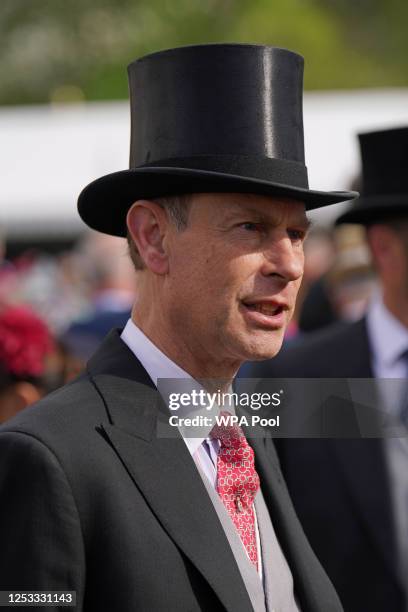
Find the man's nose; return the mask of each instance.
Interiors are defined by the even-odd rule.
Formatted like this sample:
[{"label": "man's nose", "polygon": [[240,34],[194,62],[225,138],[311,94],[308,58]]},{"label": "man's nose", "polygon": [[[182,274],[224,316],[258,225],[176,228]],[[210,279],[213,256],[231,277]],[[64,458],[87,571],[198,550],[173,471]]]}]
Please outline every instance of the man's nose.
[{"label": "man's nose", "polygon": [[298,280],[303,275],[304,265],[304,259],[303,246],[293,243],[289,236],[274,242],[263,252],[264,257],[262,267],[262,274],[266,276],[274,276],[279,277],[287,282]]}]

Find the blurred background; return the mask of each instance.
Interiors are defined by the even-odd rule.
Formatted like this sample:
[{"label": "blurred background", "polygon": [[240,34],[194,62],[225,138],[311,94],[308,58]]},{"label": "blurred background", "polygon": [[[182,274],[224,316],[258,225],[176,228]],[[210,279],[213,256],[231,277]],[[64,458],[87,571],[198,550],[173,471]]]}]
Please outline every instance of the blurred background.
[{"label": "blurred background", "polygon": [[[119,324],[127,316],[135,286],[124,240],[93,235],[85,229],[76,212],[76,199],[81,189],[94,178],[128,167],[129,135],[129,113],[126,65],[138,56],[172,46],[210,42],[254,42],[289,48],[305,56],[305,87],[304,110],[306,159],[311,187],[323,189],[342,189],[357,185],[360,165],[357,132],[408,124],[408,40],[405,27],[408,17],[408,4],[393,0],[206,0],[63,0],[3,0],[0,5],[0,160],[2,172],[0,198],[0,301],[28,305],[44,319],[53,334],[75,353],[74,374],[111,324]],[[324,311],[328,323],[340,316],[355,318],[361,313],[373,283],[368,253],[359,231],[338,235],[330,226],[344,205],[336,205],[311,216],[315,225],[307,246],[306,272],[296,319],[289,333],[296,335],[303,301],[311,285],[329,271],[335,312]],[[104,315],[95,322],[95,313]]]}]

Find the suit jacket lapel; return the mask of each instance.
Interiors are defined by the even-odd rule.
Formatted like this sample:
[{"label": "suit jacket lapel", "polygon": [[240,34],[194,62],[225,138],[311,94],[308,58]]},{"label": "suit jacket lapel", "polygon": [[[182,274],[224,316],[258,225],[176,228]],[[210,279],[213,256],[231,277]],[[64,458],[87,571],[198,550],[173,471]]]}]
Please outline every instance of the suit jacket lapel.
[{"label": "suit jacket lapel", "polygon": [[351,440],[332,440],[332,447],[344,478],[351,493],[357,510],[361,515],[370,535],[376,546],[378,553],[384,560],[393,573],[397,576],[398,570],[396,566],[397,552],[390,543],[394,543],[395,537],[392,526],[393,522],[390,494],[384,454],[383,441],[379,439]]},{"label": "suit jacket lapel", "polygon": [[168,425],[167,414],[163,411],[159,395],[140,363],[118,336],[116,332],[112,332],[99,351],[91,360],[88,367],[92,379],[103,399],[109,416],[110,424],[101,425],[131,477],[160,523],[177,545],[207,580],[227,610],[253,611],[250,600],[232,552],[202,480],[183,440],[172,428],[167,432],[170,437],[159,437],[156,431],[164,431]]}]

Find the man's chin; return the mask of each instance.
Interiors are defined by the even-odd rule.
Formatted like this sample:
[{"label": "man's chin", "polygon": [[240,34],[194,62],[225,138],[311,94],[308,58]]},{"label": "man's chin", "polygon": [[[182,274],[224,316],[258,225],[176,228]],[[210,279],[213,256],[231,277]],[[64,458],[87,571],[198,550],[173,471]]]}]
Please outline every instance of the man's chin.
[{"label": "man's chin", "polygon": [[263,361],[268,360],[273,358],[278,354],[279,350],[273,353],[266,353],[256,354],[253,356],[247,359],[247,361]]},{"label": "man's chin", "polygon": [[262,361],[274,358],[280,351],[282,346],[283,340],[283,333],[281,337],[274,337],[272,341],[263,342],[255,343],[251,343],[246,353],[245,361]]}]

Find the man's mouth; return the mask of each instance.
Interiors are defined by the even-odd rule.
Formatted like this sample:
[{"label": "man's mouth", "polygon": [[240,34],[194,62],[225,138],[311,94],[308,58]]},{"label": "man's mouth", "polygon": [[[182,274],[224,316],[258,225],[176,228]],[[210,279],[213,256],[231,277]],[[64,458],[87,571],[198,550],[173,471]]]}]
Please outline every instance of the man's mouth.
[{"label": "man's mouth", "polygon": [[243,302],[244,306],[249,310],[259,312],[267,316],[274,316],[280,314],[284,309],[283,305],[279,304],[269,303],[263,303],[259,302],[253,303],[247,303]]},{"label": "man's mouth", "polygon": [[261,328],[271,330],[277,330],[286,326],[287,322],[287,316],[285,312],[289,310],[289,307],[287,303],[282,301],[274,300],[247,299],[241,301],[241,309],[248,324],[257,328]]}]

